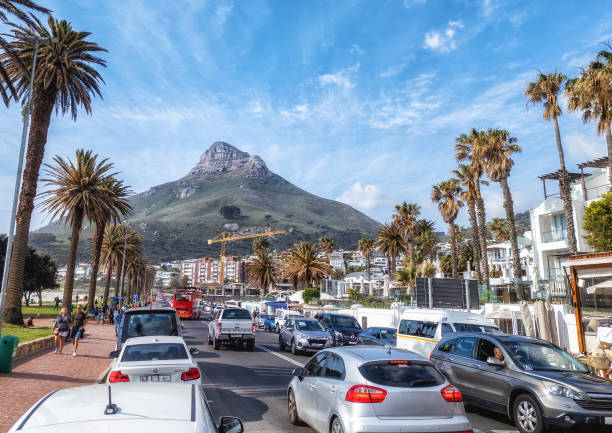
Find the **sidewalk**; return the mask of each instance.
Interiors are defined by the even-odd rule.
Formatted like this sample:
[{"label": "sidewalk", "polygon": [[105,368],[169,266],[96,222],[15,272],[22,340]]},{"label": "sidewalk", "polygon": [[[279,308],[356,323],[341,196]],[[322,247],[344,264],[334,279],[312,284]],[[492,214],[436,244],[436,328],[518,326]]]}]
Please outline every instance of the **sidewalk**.
[{"label": "sidewalk", "polygon": [[[116,340],[113,324],[98,325],[90,320],[86,327],[86,336],[79,342],[78,357],[72,357],[73,347],[72,342],[68,343],[64,348],[63,354],[59,355],[53,354],[53,348],[26,357],[18,361],[13,367],[13,373],[9,375],[0,374],[0,432],[6,432],[27,409],[46,394],[56,389],[92,384],[106,369],[112,360],[107,356],[115,348]],[[35,326],[53,326],[53,319],[35,319]]]}]

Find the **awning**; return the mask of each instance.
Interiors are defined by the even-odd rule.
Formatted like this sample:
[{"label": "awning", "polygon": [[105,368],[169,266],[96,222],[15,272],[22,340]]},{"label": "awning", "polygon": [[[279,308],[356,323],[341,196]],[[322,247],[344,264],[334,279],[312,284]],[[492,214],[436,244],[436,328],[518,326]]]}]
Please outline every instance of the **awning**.
[{"label": "awning", "polygon": [[612,294],[612,279],[611,279],[593,285],[588,287],[587,289],[587,293],[590,294],[602,294],[607,295]]}]

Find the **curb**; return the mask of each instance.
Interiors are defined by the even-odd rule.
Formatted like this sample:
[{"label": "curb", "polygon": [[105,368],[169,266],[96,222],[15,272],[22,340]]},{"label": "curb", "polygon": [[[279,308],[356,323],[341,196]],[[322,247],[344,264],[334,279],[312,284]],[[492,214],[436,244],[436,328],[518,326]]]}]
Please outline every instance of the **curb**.
[{"label": "curb", "polygon": [[99,384],[101,384],[105,382],[106,377],[111,369],[112,364],[112,360],[111,362],[108,366],[101,374],[96,380],[94,383]]}]

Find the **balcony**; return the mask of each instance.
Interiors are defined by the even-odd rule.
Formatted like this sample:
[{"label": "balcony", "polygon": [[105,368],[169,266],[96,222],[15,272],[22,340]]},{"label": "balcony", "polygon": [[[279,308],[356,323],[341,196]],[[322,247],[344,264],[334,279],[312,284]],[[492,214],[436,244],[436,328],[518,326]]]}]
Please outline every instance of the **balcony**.
[{"label": "balcony", "polygon": [[565,276],[565,275],[564,271],[562,267],[552,268],[553,267],[549,268],[549,280],[551,281],[555,281],[564,280]]},{"label": "balcony", "polygon": [[543,243],[563,241],[567,240],[567,233],[566,229],[555,230],[546,232],[542,232],[542,241]]},{"label": "balcony", "polygon": [[610,191],[610,189],[609,185],[603,185],[596,187],[587,189],[586,200],[596,200],[600,198],[605,194]]}]

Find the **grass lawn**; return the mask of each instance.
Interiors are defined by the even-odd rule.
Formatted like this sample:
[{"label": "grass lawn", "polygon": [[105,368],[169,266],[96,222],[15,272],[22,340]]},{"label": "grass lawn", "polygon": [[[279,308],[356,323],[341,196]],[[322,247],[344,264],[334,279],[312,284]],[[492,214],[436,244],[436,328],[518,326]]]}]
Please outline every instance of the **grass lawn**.
[{"label": "grass lawn", "polygon": [[55,317],[59,314],[59,310],[54,310],[54,303],[44,303],[42,307],[39,307],[38,304],[32,304],[28,307],[22,304],[22,313],[25,319],[26,318],[32,315],[35,319],[39,314],[41,318],[42,317]]},{"label": "grass lawn", "polygon": [[51,327],[44,327],[36,328],[21,326],[14,325],[5,323],[2,327],[2,335],[11,335],[19,337],[19,343],[21,343],[43,337],[47,336],[52,335],[52,331]]}]

